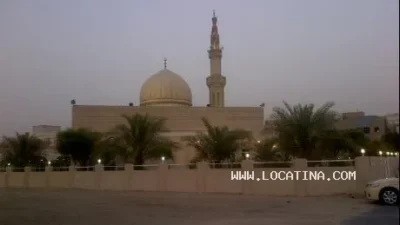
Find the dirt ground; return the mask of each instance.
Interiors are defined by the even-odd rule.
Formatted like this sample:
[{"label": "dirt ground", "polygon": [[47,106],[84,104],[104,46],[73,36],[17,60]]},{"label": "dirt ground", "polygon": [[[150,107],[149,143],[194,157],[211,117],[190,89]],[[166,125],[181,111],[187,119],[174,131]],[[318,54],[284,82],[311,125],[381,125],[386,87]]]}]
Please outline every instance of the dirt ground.
[{"label": "dirt ground", "polygon": [[324,197],[277,197],[212,194],[177,193],[143,192],[117,192],[73,190],[46,190],[0,189],[0,225],[115,225],[166,225],[171,224],[180,225],[278,225],[399,225],[398,207],[389,207],[371,203],[362,198],[350,198],[346,196]]}]

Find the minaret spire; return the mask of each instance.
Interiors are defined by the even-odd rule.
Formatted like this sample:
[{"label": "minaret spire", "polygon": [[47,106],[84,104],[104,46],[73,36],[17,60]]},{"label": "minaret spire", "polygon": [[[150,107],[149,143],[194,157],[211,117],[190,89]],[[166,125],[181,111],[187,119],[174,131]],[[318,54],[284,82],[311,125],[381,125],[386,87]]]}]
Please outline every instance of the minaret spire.
[{"label": "minaret spire", "polygon": [[213,12],[211,33],[210,38],[210,47],[208,51],[210,62],[210,76],[208,76],[206,82],[209,89],[209,105],[212,107],[224,107],[224,88],[226,84],[226,77],[222,76],[221,69],[222,49],[220,46],[220,42],[217,23],[218,21],[214,10]]},{"label": "minaret spire", "polygon": [[167,68],[167,58],[164,58],[164,70],[168,69]]},{"label": "minaret spire", "polygon": [[215,10],[213,10],[212,24],[211,37],[211,44],[210,48],[213,49],[219,49],[219,36],[217,22],[218,20],[215,13]]}]

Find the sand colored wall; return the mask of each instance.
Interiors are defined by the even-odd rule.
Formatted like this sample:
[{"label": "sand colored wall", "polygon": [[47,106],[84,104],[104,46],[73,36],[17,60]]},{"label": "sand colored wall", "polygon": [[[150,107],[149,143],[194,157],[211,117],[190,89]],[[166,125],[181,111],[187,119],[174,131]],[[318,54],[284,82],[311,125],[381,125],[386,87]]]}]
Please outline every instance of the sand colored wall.
[{"label": "sand colored wall", "polygon": [[164,134],[180,144],[180,148],[174,154],[174,162],[178,164],[184,164],[189,163],[194,156],[194,149],[187,147],[187,145],[181,141],[181,137],[193,135],[198,131],[205,131],[201,118],[206,117],[212,125],[219,126],[227,126],[233,129],[239,128],[251,131],[256,139],[260,139],[262,130],[264,125],[264,110],[260,107],[226,107],[222,108],[202,107],[159,107],[117,106],[102,106],[74,105],[72,108],[72,128],[87,128],[102,132],[110,131],[115,125],[125,123],[121,115],[132,115],[138,113],[144,114],[146,113],[152,116],[166,118],[166,122],[169,132]]},{"label": "sand colored wall", "polygon": [[102,165],[97,165],[94,171],[77,171],[72,167],[67,172],[54,172],[49,168],[44,172],[31,172],[27,167],[24,172],[13,172],[8,168],[7,172],[0,172],[0,187],[21,188],[72,188],[81,189],[126,191],[156,191],[179,192],[214,193],[256,194],[278,196],[311,196],[341,194],[362,194],[367,183],[377,179],[395,175],[399,165],[398,158],[390,158],[389,162],[391,170],[389,176],[385,173],[387,165],[381,162],[386,160],[378,157],[358,157],[356,161],[356,166],[344,167],[307,167],[307,160],[297,159],[292,168],[253,168],[253,162],[247,159],[241,163],[241,169],[233,169],[233,171],[254,171],[256,177],[262,178],[262,172],[267,175],[272,171],[291,171],[302,170],[311,171],[316,170],[321,171],[328,177],[335,171],[356,172],[356,180],[327,181],[281,180],[263,180],[259,181],[231,180],[231,169],[212,169],[206,162],[198,163],[196,169],[171,169],[168,164],[161,164],[157,167],[150,170],[132,170],[132,165],[127,164],[124,171],[104,171]]},{"label": "sand colored wall", "polygon": [[222,108],[202,107],[152,107],[108,106],[73,105],[72,110],[72,127],[77,128],[81,127],[90,128],[102,132],[108,131],[117,124],[125,123],[121,115],[132,115],[137,113],[148,114],[152,116],[167,118],[167,126],[170,131],[201,131],[205,129],[200,118],[205,117],[214,125],[219,126],[225,125],[231,128],[242,128],[253,132],[258,136],[263,127],[264,113],[262,107],[226,107]]},{"label": "sand colored wall", "polygon": [[8,180],[7,175],[9,175],[5,172],[0,172],[0,188],[2,188],[6,187],[6,185],[5,181]]}]

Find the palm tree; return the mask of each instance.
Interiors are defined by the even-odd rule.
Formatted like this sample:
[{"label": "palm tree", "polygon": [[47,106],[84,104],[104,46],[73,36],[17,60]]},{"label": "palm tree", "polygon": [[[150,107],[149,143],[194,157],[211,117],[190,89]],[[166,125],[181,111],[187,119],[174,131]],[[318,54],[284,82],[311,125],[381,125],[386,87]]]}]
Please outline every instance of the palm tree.
[{"label": "palm tree", "polygon": [[136,165],[143,165],[146,160],[159,159],[163,156],[167,159],[172,159],[173,157],[172,151],[178,147],[177,143],[173,142],[169,138],[162,136],[162,132],[168,131],[165,124],[166,120],[162,118],[150,117],[149,115],[135,114],[131,116],[125,115],[121,116],[125,119],[126,123],[117,125],[109,134],[114,138],[113,141],[120,157],[127,162],[132,162]]},{"label": "palm tree", "polygon": [[11,137],[3,136],[1,144],[4,148],[3,153],[3,163],[9,163],[16,167],[22,167],[32,165],[38,166],[45,163],[45,159],[44,156],[43,151],[46,147],[45,143],[38,138],[27,133],[23,134],[16,133],[15,137]]},{"label": "palm tree", "polygon": [[191,161],[196,162],[204,160],[207,161],[212,161],[218,163],[225,161],[234,161],[237,153],[241,148],[243,140],[251,138],[251,133],[247,131],[239,129],[230,129],[226,126],[220,127],[216,126],[212,126],[206,118],[202,118],[202,121],[206,129],[206,132],[199,132],[194,136],[189,136],[181,138],[186,142],[188,146],[193,147],[196,151],[196,157]]},{"label": "palm tree", "polygon": [[291,107],[287,102],[283,102],[285,107],[277,107],[273,109],[272,120],[273,118],[273,126],[277,134],[281,149],[285,151],[293,157],[304,158],[311,158],[320,157],[317,147],[322,138],[321,137],[326,131],[334,129],[333,127],[337,114],[330,109],[334,106],[334,102],[327,102],[319,108],[315,110],[315,106],[312,104],[304,104],[306,105],[299,104]]},{"label": "palm tree", "polygon": [[100,133],[81,128],[79,129],[71,129],[73,128],[59,132],[57,135],[57,150],[61,155],[70,157],[73,163],[81,165],[89,165],[91,157],[94,152],[98,141],[102,138]]},{"label": "palm tree", "polygon": [[278,140],[275,138],[269,138],[271,139],[266,139],[257,144],[255,150],[255,160],[260,162],[275,161],[285,161],[289,160],[289,155],[285,154],[287,153],[281,150],[279,145],[278,144]]},{"label": "palm tree", "polygon": [[364,147],[369,155],[376,150],[376,143],[371,141],[361,132],[357,130],[339,130],[331,129],[323,132],[319,135],[319,139],[316,147],[318,150],[315,157],[322,157],[325,159],[343,159],[354,158],[360,155],[360,150]]}]

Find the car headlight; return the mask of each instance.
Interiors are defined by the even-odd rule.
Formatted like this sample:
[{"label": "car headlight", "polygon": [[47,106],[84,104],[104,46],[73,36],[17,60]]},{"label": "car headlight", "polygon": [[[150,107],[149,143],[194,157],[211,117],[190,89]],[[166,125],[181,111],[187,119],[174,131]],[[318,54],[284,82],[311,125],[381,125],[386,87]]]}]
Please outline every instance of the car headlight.
[{"label": "car headlight", "polygon": [[381,184],[375,183],[374,183],[367,184],[367,187],[370,188],[374,188],[379,186]]}]

